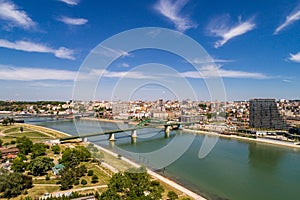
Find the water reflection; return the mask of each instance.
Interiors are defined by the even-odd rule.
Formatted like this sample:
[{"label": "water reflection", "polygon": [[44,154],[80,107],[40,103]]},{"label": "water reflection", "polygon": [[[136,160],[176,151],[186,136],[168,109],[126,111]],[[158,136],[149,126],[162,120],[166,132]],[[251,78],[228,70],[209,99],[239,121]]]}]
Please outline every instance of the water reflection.
[{"label": "water reflection", "polygon": [[271,171],[275,172],[278,167],[278,165],[285,154],[285,151],[281,148],[277,148],[270,145],[261,144],[257,143],[249,143],[248,147],[249,151],[248,157],[250,166],[256,169],[257,170],[258,169],[262,171]]}]

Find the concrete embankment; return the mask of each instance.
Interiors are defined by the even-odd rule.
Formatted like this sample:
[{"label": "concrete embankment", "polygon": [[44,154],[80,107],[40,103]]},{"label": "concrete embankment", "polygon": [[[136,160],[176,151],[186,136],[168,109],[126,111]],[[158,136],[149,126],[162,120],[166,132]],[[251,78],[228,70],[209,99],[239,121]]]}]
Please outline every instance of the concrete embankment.
[{"label": "concrete embankment", "polygon": [[213,132],[199,130],[187,129],[183,129],[183,131],[187,132],[191,132],[199,134],[209,135],[213,135],[225,138],[234,138],[234,139],[247,141],[254,142],[263,143],[267,144],[280,146],[294,148],[300,149],[300,145],[297,145],[291,142],[277,140],[265,138],[251,138],[243,137],[235,135],[225,135]]}]

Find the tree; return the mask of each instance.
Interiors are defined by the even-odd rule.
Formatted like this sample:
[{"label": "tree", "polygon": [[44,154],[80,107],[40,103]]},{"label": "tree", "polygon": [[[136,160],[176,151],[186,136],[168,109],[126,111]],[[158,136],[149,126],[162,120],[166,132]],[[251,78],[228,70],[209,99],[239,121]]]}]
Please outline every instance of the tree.
[{"label": "tree", "polygon": [[108,190],[103,193],[100,197],[100,199],[113,199],[112,196],[116,199],[161,199],[162,197],[163,188],[158,181],[152,181],[147,173],[145,167],[134,169],[130,169],[123,173],[117,173],[112,176],[108,185]]},{"label": "tree", "polygon": [[93,170],[88,170],[88,176],[93,176],[94,172],[93,174]]},{"label": "tree", "polygon": [[14,118],[8,118],[9,124],[11,125],[15,123],[15,122]]},{"label": "tree", "polygon": [[76,177],[81,177],[85,175],[86,172],[87,174],[87,170],[85,166],[86,165],[80,165],[80,166],[75,168],[74,172],[75,172]]},{"label": "tree", "polygon": [[21,174],[16,172],[10,173],[6,170],[1,169],[0,174],[1,174],[0,179],[0,193],[2,193],[3,197],[6,198],[10,198],[15,197],[19,195],[26,189],[28,189],[32,187],[32,177]]},{"label": "tree", "polygon": [[178,195],[173,191],[169,191],[167,195],[169,199],[170,200],[174,200],[178,199]]},{"label": "tree", "polygon": [[59,145],[53,145],[51,148],[51,149],[54,153],[55,154],[60,154],[61,149]]},{"label": "tree", "polygon": [[15,172],[24,172],[26,169],[27,165],[22,158],[22,157],[17,156],[13,161],[12,166],[11,164],[11,169]]},{"label": "tree", "polygon": [[62,157],[60,160],[60,164],[61,162],[65,167],[69,168],[69,167],[73,168],[77,166],[80,162],[83,162],[88,161],[91,157],[91,153],[85,147],[81,146],[77,146],[77,147],[73,149],[69,148],[68,148],[63,152]]},{"label": "tree", "polygon": [[2,147],[3,142],[0,138],[0,147]]},{"label": "tree", "polygon": [[39,157],[37,156],[45,155],[47,147],[47,145],[42,143],[37,143],[33,144],[33,145],[31,149],[32,153],[31,156],[33,158]]},{"label": "tree", "polygon": [[6,119],[3,119],[2,124],[5,126],[7,126],[9,122],[8,118],[4,118]]},{"label": "tree", "polygon": [[92,177],[92,181],[90,182],[94,183],[97,183],[99,178],[98,177],[97,175],[93,175]]},{"label": "tree", "polygon": [[21,125],[20,130],[21,133],[22,131],[23,133],[24,129]]},{"label": "tree", "polygon": [[31,161],[28,166],[28,171],[29,169],[34,176],[39,176],[43,175],[48,171],[54,166],[53,159],[45,157],[36,157],[35,159],[31,160]]},{"label": "tree", "polygon": [[74,183],[75,179],[74,172],[72,170],[64,168],[64,169],[60,171],[61,179],[61,190],[66,190],[72,188],[72,186]]},{"label": "tree", "polygon": [[82,185],[86,185],[87,183],[88,182],[84,179],[82,179],[81,182]]},{"label": "tree", "polygon": [[33,144],[31,140],[25,136],[19,138],[18,137],[16,141],[17,145],[17,149],[18,148],[20,153],[27,155],[31,152],[31,147],[32,149]]}]

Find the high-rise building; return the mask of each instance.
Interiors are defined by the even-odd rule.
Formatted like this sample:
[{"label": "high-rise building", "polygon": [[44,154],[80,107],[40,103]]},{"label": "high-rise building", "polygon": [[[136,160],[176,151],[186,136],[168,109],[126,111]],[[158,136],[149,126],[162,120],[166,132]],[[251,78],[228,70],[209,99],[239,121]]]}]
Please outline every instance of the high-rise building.
[{"label": "high-rise building", "polygon": [[251,99],[249,103],[250,109],[249,123],[250,127],[256,128],[277,129],[287,129],[287,125],[283,116],[281,116],[277,107],[277,104],[275,99]]}]

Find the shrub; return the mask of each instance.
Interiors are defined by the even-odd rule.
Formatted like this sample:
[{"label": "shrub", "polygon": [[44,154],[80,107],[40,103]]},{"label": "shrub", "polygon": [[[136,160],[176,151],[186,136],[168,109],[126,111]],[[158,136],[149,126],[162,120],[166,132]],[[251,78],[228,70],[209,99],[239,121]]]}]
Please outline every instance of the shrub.
[{"label": "shrub", "polygon": [[98,181],[98,176],[97,175],[93,175],[92,178],[92,183],[97,183]]},{"label": "shrub", "polygon": [[88,170],[88,176],[93,176],[94,172],[93,174],[93,170]]},{"label": "shrub", "polygon": [[75,180],[74,183],[74,185],[79,185],[79,180]]},{"label": "shrub", "polygon": [[50,180],[50,176],[48,174],[45,178],[46,181]]},{"label": "shrub", "polygon": [[88,182],[84,179],[82,179],[81,182],[82,185],[86,185],[87,183]]}]

